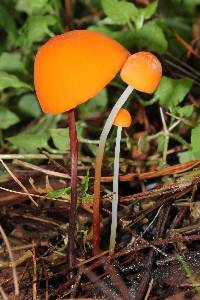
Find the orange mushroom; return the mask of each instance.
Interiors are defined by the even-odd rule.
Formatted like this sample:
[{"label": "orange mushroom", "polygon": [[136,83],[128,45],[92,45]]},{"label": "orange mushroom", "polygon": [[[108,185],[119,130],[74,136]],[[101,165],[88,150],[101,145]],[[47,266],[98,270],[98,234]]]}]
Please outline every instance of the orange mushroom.
[{"label": "orange mushroom", "polygon": [[157,87],[161,79],[162,75],[162,67],[159,61],[156,56],[149,52],[139,52],[134,54],[129,57],[121,70],[120,75],[123,81],[137,90],[146,93],[153,93]]},{"label": "orange mushroom", "polygon": [[120,109],[125,103],[135,87],[139,92],[153,93],[157,87],[161,79],[162,73],[162,67],[157,57],[151,53],[147,52],[139,52],[129,56],[122,68],[120,73],[121,77],[128,85],[112,109],[107,119],[100,137],[99,143],[99,147],[97,152],[95,170],[94,192],[93,213],[93,248],[94,254],[98,253],[100,238],[99,240],[100,224],[94,221],[99,219],[99,212],[100,192],[100,188],[101,170],[105,144],[115,118]]},{"label": "orange mushroom", "polygon": [[121,108],[117,114],[114,120],[113,125],[117,126],[118,127],[130,127],[131,123],[132,123],[132,119],[130,114],[129,111],[123,108]]},{"label": "orange mushroom", "polygon": [[35,58],[34,71],[34,80],[37,97],[44,112],[55,114],[69,111],[69,127],[71,160],[71,206],[69,218],[69,225],[68,236],[69,244],[68,248],[69,264],[69,268],[73,268],[74,264],[75,226],[75,218],[77,199],[77,137],[75,123],[74,108],[90,99],[94,96],[110,82],[116,75],[127,58],[129,53],[126,49],[113,39],[103,34],[86,30],[74,30],[54,37],[48,40],[39,50]]},{"label": "orange mushroom", "polygon": [[125,109],[121,108],[118,113],[114,120],[113,125],[117,126],[117,133],[115,149],[114,168],[113,185],[113,189],[112,210],[112,218],[111,229],[110,240],[109,253],[110,255],[114,252],[116,236],[117,224],[117,218],[118,200],[119,196],[118,195],[118,188],[119,168],[120,149],[121,135],[123,126],[124,127],[130,127],[132,120],[130,113]]},{"label": "orange mushroom", "polygon": [[94,96],[106,86],[115,76],[123,65],[129,54],[127,50],[117,42],[103,34],[87,30],[74,30],[54,37],[48,40],[39,50],[35,58],[34,73],[35,88],[38,99],[44,112],[55,114],[68,111],[85,102]]}]

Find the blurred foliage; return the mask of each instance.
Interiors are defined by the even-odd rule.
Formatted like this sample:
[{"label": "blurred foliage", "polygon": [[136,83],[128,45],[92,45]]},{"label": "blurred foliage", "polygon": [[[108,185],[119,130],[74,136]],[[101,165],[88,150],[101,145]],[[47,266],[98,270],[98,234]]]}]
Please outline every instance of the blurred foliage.
[{"label": "blurred foliage", "polygon": [[[34,57],[38,48],[49,38],[66,30],[65,26],[66,22],[64,1],[56,0],[1,0],[0,7],[0,123],[2,151],[18,151],[22,153],[36,153],[42,148],[46,149],[51,152],[65,152],[69,147],[69,142],[66,137],[68,130],[62,128],[61,116],[43,116],[34,93],[33,75]],[[146,106],[159,104],[172,116],[168,122],[170,127],[178,120],[192,122],[192,126],[187,127],[185,138],[189,141],[191,149],[180,155],[181,161],[187,161],[191,159],[199,159],[198,148],[198,136],[200,135],[197,110],[194,105],[187,102],[187,95],[194,89],[195,95],[199,95],[199,88],[196,84],[194,76],[184,75],[180,76],[165,67],[165,59],[169,54],[173,57],[187,60],[185,45],[176,38],[175,31],[185,42],[190,44],[193,38],[195,22],[198,20],[200,0],[182,0],[150,1],[146,7],[138,6],[131,1],[109,0],[78,0],[72,2],[72,18],[71,25],[73,29],[82,28],[103,32],[117,40],[125,46],[132,52],[143,50],[153,51],[160,57],[164,67],[164,76],[159,87],[154,96],[150,99],[143,95],[134,95],[136,99],[140,98],[140,104]],[[76,123],[80,139],[87,135],[87,128],[85,124],[87,119],[97,117],[108,109],[109,105],[114,101],[123,89],[123,84],[117,77],[109,86],[109,93],[106,88],[92,100],[80,106],[79,111],[80,122]],[[163,142],[166,137],[162,135],[154,139],[158,151],[163,151]],[[90,152],[95,153],[95,145],[88,145]],[[100,133],[100,128],[93,128],[92,131]],[[183,138],[175,141],[184,144]],[[198,62],[195,66],[199,72],[200,66]],[[151,133],[146,133],[146,140]],[[181,136],[181,131],[176,133]]]}]

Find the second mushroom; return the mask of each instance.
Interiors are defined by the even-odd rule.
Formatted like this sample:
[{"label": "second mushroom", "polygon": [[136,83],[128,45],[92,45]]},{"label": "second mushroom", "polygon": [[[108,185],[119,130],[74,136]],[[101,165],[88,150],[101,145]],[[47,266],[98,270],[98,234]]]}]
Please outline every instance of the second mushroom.
[{"label": "second mushroom", "polygon": [[118,113],[113,123],[113,125],[117,126],[117,133],[115,149],[114,168],[113,185],[113,189],[112,210],[112,221],[111,226],[110,243],[109,250],[110,256],[114,251],[116,239],[117,223],[117,213],[118,207],[119,189],[118,185],[119,171],[119,166],[120,152],[120,148],[122,129],[124,127],[130,127],[132,121],[130,113],[125,109],[121,108]]}]

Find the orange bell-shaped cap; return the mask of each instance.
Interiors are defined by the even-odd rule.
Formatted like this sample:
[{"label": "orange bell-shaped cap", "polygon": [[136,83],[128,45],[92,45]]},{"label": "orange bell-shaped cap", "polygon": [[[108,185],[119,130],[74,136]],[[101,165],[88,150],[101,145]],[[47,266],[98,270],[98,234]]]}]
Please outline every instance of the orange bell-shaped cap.
[{"label": "orange bell-shaped cap", "polygon": [[130,127],[131,123],[132,123],[132,119],[130,113],[126,109],[122,108],[121,108],[117,114],[117,115],[114,120],[113,125],[117,126],[126,127]]},{"label": "orange bell-shaped cap", "polygon": [[90,98],[94,96],[106,86],[116,75],[128,57],[129,53],[121,44],[109,37],[97,32],[86,30],[74,30],[54,37],[47,41],[39,50],[35,58],[34,71],[34,80],[36,93],[43,111],[55,114],[67,111],[86,101]]},{"label": "orange bell-shaped cap", "polygon": [[153,93],[156,89],[160,82],[162,75],[162,67],[160,62],[156,56],[149,52],[139,52],[129,56],[129,57],[121,70],[121,71],[120,75],[123,81],[137,90],[146,93]]}]

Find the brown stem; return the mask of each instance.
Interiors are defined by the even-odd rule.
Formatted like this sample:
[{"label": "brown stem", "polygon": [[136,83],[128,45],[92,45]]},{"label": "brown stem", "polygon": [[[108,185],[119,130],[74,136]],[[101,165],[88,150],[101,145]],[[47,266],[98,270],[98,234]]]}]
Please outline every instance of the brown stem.
[{"label": "brown stem", "polygon": [[74,256],[75,250],[75,242],[76,216],[77,194],[77,168],[78,150],[77,131],[76,133],[75,120],[74,109],[73,109],[68,112],[69,120],[68,118],[69,128],[70,145],[71,163],[71,200],[69,216],[69,220],[68,239],[68,255],[69,267],[71,270],[74,266],[75,262],[75,254]]},{"label": "brown stem", "polygon": [[71,27],[71,7],[72,5],[71,0],[65,0],[66,17],[66,22],[69,30]]}]

